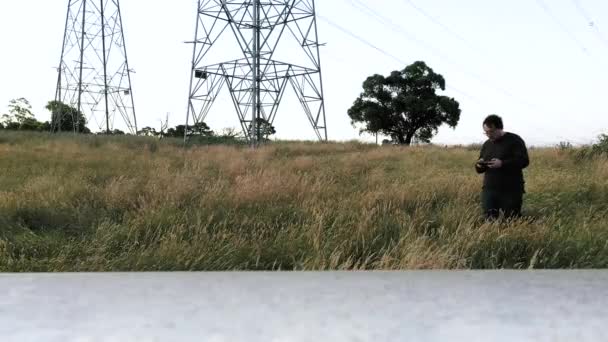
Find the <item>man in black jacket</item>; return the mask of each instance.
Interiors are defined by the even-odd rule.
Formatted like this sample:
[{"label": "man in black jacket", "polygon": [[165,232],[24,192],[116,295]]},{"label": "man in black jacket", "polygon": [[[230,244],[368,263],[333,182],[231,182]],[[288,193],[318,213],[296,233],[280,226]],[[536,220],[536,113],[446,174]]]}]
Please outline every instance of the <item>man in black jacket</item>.
[{"label": "man in black jacket", "polygon": [[499,217],[501,213],[507,218],[517,217],[521,215],[522,202],[525,191],[523,174],[522,170],[529,165],[529,158],[525,143],[518,135],[503,131],[503,121],[498,115],[490,115],[484,120],[483,125],[484,132],[489,139],[482,146],[480,157],[475,166],[477,173],[484,173],[484,178],[482,194],[482,205],[485,217],[489,219],[494,219]]}]

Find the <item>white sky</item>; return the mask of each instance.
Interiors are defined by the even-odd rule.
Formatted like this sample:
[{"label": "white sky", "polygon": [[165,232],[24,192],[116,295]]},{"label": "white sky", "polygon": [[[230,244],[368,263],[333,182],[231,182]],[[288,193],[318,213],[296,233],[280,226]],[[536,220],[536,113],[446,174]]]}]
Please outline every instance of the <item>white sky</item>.
[{"label": "white sky", "polygon": [[[487,114],[496,113],[504,117],[506,130],[520,134],[530,145],[546,145],[568,140],[574,143],[586,143],[608,129],[607,89],[605,82],[608,78],[608,0],[544,0],[551,14],[546,13],[536,0],[410,0],[414,5],[434,18],[435,22],[418,11],[406,0],[362,0],[384,18],[384,24],[354,6],[352,0],[317,0],[320,42],[328,44],[321,51],[329,134],[330,140],[362,139],[372,141],[373,137],[360,135],[350,124],[347,111],[361,91],[362,82],[373,73],[387,74],[420,59],[445,77],[448,89],[445,93],[461,102],[462,115],[457,129],[443,128],[433,142],[449,144],[483,142],[481,122]],[[136,71],[132,78],[139,127],[150,126],[158,128],[160,119],[170,112],[170,126],[184,123],[186,114],[192,46],[182,43],[193,39],[196,14],[196,0],[150,1],[121,0],[121,7],[130,66]],[[50,114],[43,108],[54,96],[68,0],[37,0],[31,1],[1,0],[0,8],[0,113],[6,112],[9,99],[24,97],[30,100],[38,120],[49,120]],[[279,139],[315,139],[315,135],[292,92],[288,92],[275,122]],[[206,121],[214,130],[239,125],[226,88]],[[387,56],[345,33],[334,25],[339,25],[394,57]],[[578,1],[593,22],[593,27],[575,5]]]}]

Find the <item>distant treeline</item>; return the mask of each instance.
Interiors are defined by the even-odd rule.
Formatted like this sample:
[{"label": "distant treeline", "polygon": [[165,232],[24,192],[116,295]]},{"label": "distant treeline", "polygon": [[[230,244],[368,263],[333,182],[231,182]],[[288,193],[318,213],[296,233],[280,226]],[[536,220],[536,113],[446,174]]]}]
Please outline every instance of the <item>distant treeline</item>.
[{"label": "distant treeline", "polygon": [[[32,112],[32,108],[28,100],[24,98],[10,100],[8,107],[8,113],[0,115],[0,130],[52,132],[74,132],[84,134],[94,134],[87,126],[87,121],[83,113],[73,107],[58,101],[49,101],[45,108],[51,113],[51,120],[43,122],[37,120]],[[213,131],[205,122],[199,122],[187,127],[183,125],[178,125],[169,129],[166,122],[162,124],[159,130],[153,127],[147,126],[138,131],[136,135],[147,136],[182,138],[186,136],[191,137],[217,137],[238,140],[245,140],[245,135],[233,128],[225,128],[218,132]],[[275,127],[263,119],[259,119],[260,134],[267,139],[276,133]],[[95,134],[125,135],[130,133],[117,129],[112,129],[109,131],[103,130]]]}]

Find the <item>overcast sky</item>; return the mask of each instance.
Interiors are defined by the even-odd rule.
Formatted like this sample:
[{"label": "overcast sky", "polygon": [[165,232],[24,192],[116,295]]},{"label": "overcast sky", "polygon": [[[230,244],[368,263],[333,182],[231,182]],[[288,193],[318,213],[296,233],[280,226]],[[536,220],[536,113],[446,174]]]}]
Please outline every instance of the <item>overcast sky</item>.
[{"label": "overcast sky", "polygon": [[[457,129],[442,128],[434,141],[440,143],[463,144],[483,141],[481,122],[487,114],[496,113],[504,117],[506,130],[520,134],[530,145],[547,145],[565,141],[585,144],[602,132],[608,132],[608,85],[608,0],[458,0],[363,0],[364,8],[354,0],[316,0],[319,19],[320,43],[327,43],[321,51],[329,136],[331,140],[362,139],[372,141],[372,136],[361,136],[351,125],[346,111],[359,94],[365,78],[375,73],[386,75],[415,61],[422,60],[445,77],[448,88],[444,94],[457,98],[463,112]],[[137,72],[133,75],[133,87],[139,127],[150,126],[158,128],[160,119],[170,112],[170,126],[184,123],[186,114],[192,46],[183,43],[193,38],[196,13],[196,0],[148,1],[122,0],[121,7],[130,66]],[[0,8],[0,113],[6,112],[8,103],[13,98],[24,97],[30,100],[38,120],[48,120],[50,116],[43,106],[54,97],[68,0],[1,0]],[[315,135],[292,92],[287,92],[275,122],[280,139],[315,139]],[[214,129],[238,126],[238,121],[226,89],[206,121]]]}]

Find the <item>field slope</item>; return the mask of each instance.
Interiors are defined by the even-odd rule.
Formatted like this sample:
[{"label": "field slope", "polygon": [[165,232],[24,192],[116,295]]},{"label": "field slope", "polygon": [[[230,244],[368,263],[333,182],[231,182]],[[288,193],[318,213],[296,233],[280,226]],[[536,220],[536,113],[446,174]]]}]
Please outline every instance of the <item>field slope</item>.
[{"label": "field slope", "polygon": [[525,172],[527,184],[524,207],[525,219],[505,224],[483,222],[480,216],[479,195],[482,179],[472,168],[479,152],[470,148],[412,147],[381,147],[361,144],[275,143],[253,151],[242,146],[204,145],[183,149],[177,140],[158,141],[140,137],[57,136],[0,132],[0,271],[289,270],[417,269],[520,268],[608,268],[608,161],[605,157],[577,158],[577,150],[531,149],[531,165]]}]

